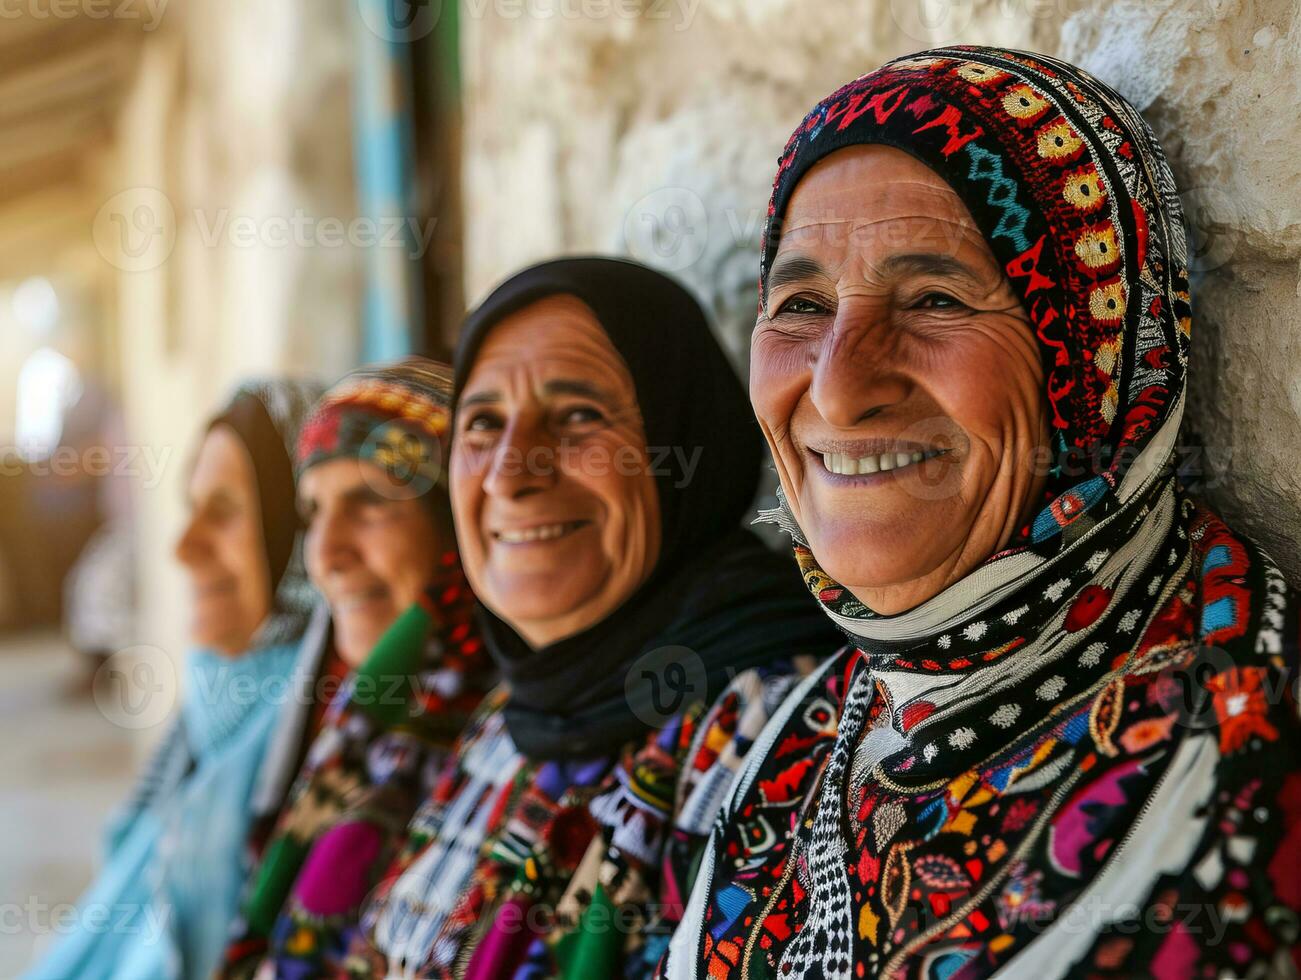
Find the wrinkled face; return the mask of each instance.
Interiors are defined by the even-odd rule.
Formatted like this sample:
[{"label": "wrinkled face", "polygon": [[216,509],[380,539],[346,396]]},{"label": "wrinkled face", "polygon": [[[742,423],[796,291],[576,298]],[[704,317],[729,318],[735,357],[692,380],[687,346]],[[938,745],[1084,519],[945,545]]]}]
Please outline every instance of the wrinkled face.
[{"label": "wrinkled face", "polygon": [[242,440],[226,425],[216,425],[207,433],[200,447],[188,485],[189,522],[174,548],[176,556],[188,573],[192,592],[190,630],[192,642],[232,657],[248,650],[254,634],[271,609],[271,583],[263,535],[255,469]]},{"label": "wrinkled face", "polygon": [[481,346],[459,401],[450,471],[453,508],[464,567],[479,599],[536,649],[579,632],[604,619],[636,590],[653,569],[661,546],[658,495],[648,464],[646,439],[632,379],[625,363],[588,307],[572,296],[556,296],[540,300],[500,321]]},{"label": "wrinkled face", "polygon": [[961,199],[938,175],[903,151],[879,145],[841,149],[819,162],[800,180],[790,202],[752,341],[751,398],[795,516],[822,568],[877,613],[889,615],[911,608],[948,587],[1006,544],[1039,498],[1046,479],[1042,456],[1049,444],[1040,352],[1024,309]]},{"label": "wrinkled face", "polygon": [[307,527],[304,552],[309,576],[330,607],[336,648],[346,663],[355,668],[367,658],[378,639],[402,612],[415,602],[434,577],[444,540],[426,505],[377,464],[352,458],[338,458],[316,464],[302,474],[298,490],[300,510]]}]

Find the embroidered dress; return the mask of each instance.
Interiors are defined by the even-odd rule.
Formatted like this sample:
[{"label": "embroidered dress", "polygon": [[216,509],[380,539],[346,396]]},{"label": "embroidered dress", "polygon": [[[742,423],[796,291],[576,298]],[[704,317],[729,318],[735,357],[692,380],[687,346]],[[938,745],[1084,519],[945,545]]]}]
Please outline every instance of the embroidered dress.
[{"label": "embroidered dress", "polygon": [[[472,619],[474,600],[454,550],[439,554],[423,594],[391,624],[362,663],[348,671],[323,720],[251,880],[241,916],[233,928],[219,976],[309,977],[334,972],[357,930],[361,905],[398,849],[406,825],[459,732],[481,700],[490,674]],[[298,450],[300,472],[332,459],[352,458],[383,467],[389,476],[400,479],[447,529],[446,478],[440,463],[445,455],[450,378],[440,364],[410,357],[396,364],[352,372],[326,394],[305,426]]]},{"label": "embroidered dress", "polygon": [[373,942],[357,942],[340,975],[349,977],[412,976],[499,978],[648,976],[663,953],[682,909],[681,898],[722,796],[753,739],[795,680],[789,663],[740,674],[707,713],[699,703],[618,759],[530,762],[511,743],[501,710],[508,697],[502,689],[487,698],[410,827],[408,843],[362,924],[373,931]]},{"label": "embroidered dress", "polygon": [[[674,812],[676,775],[695,731],[689,712],[719,696],[739,672],[825,649],[836,634],[803,595],[798,570],[740,525],[758,487],[761,443],[740,386],[697,303],[680,285],[650,269],[621,259],[577,258],[543,263],[508,279],[466,320],[457,354],[457,383],[464,385],[480,345],[502,319],[545,296],[569,295],[585,302],[630,370],[649,455],[670,446],[680,451],[655,468],[661,547],[654,567],[609,616],[535,649],[503,618],[484,610],[478,618],[485,645],[503,675],[503,690],[489,700],[411,826],[403,854],[374,894],[363,920],[368,936],[355,943],[343,967],[349,977],[408,975],[477,978],[612,975],[640,937],[597,920],[611,911],[609,886],[597,887],[606,852],[604,821],[618,822],[621,803],[605,794],[633,787],[624,844]],[[660,860],[649,838],[631,852],[647,863]],[[663,380],[667,373],[696,393],[688,400]],[[621,910],[632,923],[645,914],[638,901]],[[619,784],[621,771],[636,777]]]},{"label": "embroidered dress", "polygon": [[960,194],[1021,298],[1044,353],[1049,411],[1059,458],[1047,505],[1017,542],[938,595],[905,613],[880,617],[824,573],[787,510],[775,516],[796,537],[796,554],[812,594],[852,642],[789,695],[751,752],[724,805],[663,973],[671,977],[984,977],[1189,977],[1294,975],[1301,897],[1301,734],[1294,695],[1301,601],[1266,555],[1189,497],[1174,477],[1174,449],[1184,403],[1190,323],[1185,232],[1173,179],[1153,135],[1130,105],[1085,72],[1043,56],[963,46],[910,55],[850,83],[810,112],[781,156],[764,256],[770,267],[782,214],[800,174],[837,147],[879,142],[904,149],[932,167]]}]

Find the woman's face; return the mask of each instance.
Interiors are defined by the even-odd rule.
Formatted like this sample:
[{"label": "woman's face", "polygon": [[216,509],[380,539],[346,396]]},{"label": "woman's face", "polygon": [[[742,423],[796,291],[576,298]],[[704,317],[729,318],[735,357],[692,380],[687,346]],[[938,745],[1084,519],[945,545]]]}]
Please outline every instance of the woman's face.
[{"label": "woman's face", "polygon": [[791,198],[752,341],[751,398],[791,507],[823,569],[876,612],[889,615],[914,607],[958,580],[1007,543],[1042,493],[1048,434],[1039,348],[1022,305],[959,196],[930,169],[895,147],[863,146],[836,151],[808,171]]},{"label": "woman's face", "polygon": [[209,430],[200,447],[188,484],[189,522],[175,546],[176,557],[189,573],[192,595],[190,631],[192,642],[231,657],[249,650],[254,633],[269,613],[272,599],[270,575],[262,530],[258,491],[254,466],[242,441],[227,425],[218,425]]},{"label": "woman's face", "polygon": [[657,491],[648,466],[645,433],[629,369],[588,307],[572,296],[556,296],[540,300],[497,323],[479,351],[459,401],[450,470],[452,502],[463,565],[479,599],[536,649],[581,631],[604,619],[645,581],[657,561],[660,545],[660,518]]},{"label": "woman's face", "polygon": [[298,489],[300,511],[307,528],[303,545],[308,575],[330,607],[336,649],[349,667],[359,666],[397,616],[413,604],[433,579],[445,541],[424,502],[391,478],[382,466],[354,458],[336,458],[319,463],[302,473]]}]

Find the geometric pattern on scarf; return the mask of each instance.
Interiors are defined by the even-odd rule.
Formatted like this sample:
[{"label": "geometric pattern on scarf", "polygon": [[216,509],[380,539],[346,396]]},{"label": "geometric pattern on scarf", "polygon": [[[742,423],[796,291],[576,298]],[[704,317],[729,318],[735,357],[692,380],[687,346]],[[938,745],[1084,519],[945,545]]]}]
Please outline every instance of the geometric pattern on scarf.
[{"label": "geometric pattern on scarf", "polygon": [[762,246],[761,285],[779,246],[785,209],[800,177],[830,152],[851,145],[880,144],[900,148],[935,170],[964,201],[1027,312],[1041,349],[1054,450],[1053,501],[1034,519],[1030,545],[1048,555],[1114,508],[1122,482],[1138,454],[1165,422],[1179,423],[1191,325],[1185,224],[1172,175],[1154,135],[1131,105],[1104,84],[1077,68],[1044,56],[958,45],[909,56],[854,80],[818,104],[795,131],[780,158]]},{"label": "geometric pattern on scarf", "polygon": [[299,475],[316,464],[335,458],[357,458],[382,467],[389,476],[423,493],[433,485],[447,489],[445,443],[449,440],[451,370],[444,364],[413,356],[385,365],[364,367],[349,373],[329,390],[303,428],[296,458]]},{"label": "geometric pattern on scarf", "polygon": [[[1301,604],[1268,557],[1187,497],[1174,476],[1173,453],[1183,409],[1190,321],[1183,221],[1168,166],[1148,127],[1121,96],[1080,70],[1043,56],[962,46],[907,56],[844,86],[808,114],[781,156],[764,248],[764,275],[771,264],[786,203],[800,176],[830,151],[863,142],[897,146],[934,168],[963,199],[1024,304],[1044,355],[1048,403],[1060,468],[1051,478],[1052,499],[1025,537],[922,605],[893,617],[876,614],[823,572],[785,507],[776,520],[793,532],[806,585],[855,646],[827,662],[822,678],[753,752],[718,823],[669,968],[670,976],[986,976],[1018,955],[1035,956],[1036,975],[1191,976],[1297,956],[1301,894],[1301,733],[1293,694]],[[1223,934],[1210,943],[1180,909],[1211,909]],[[1070,930],[1060,922],[1101,893],[1104,913]],[[1056,961],[1037,939],[1055,928]]]}]

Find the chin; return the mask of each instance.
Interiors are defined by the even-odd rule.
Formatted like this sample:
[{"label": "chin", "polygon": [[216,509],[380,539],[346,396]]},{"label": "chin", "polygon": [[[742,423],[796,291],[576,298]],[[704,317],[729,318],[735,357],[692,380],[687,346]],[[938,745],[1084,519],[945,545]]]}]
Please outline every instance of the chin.
[{"label": "chin", "polygon": [[391,621],[382,625],[371,622],[357,623],[358,622],[336,623],[336,649],[340,656],[350,665],[354,667],[359,666],[370,654],[387,627],[391,625]]},{"label": "chin", "polygon": [[229,632],[220,630],[215,624],[222,622],[220,619],[204,617],[203,621],[192,626],[190,633],[190,640],[195,646],[223,656],[232,657],[241,654],[247,650],[250,638],[233,637]]},{"label": "chin", "polygon": [[921,521],[897,522],[864,521],[860,518],[812,522],[804,529],[811,549],[823,571],[834,580],[848,588],[879,589],[919,579],[939,564],[940,558],[930,561],[933,552],[938,550],[934,541],[911,532]]},{"label": "chin", "polygon": [[576,587],[560,590],[556,588],[558,574],[496,574],[488,573],[480,599],[500,618],[507,621],[551,621],[570,615],[596,594],[599,589],[598,583],[571,583]]}]

